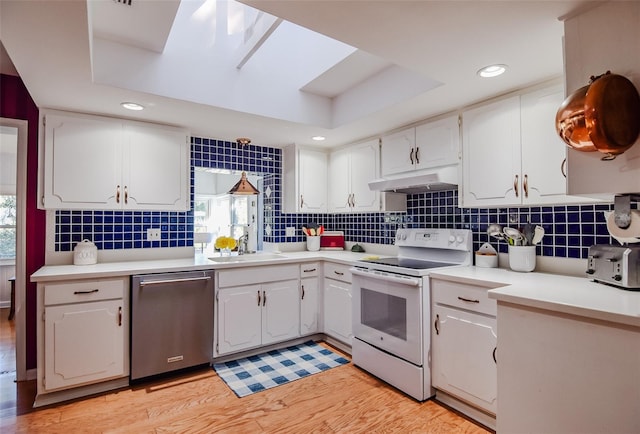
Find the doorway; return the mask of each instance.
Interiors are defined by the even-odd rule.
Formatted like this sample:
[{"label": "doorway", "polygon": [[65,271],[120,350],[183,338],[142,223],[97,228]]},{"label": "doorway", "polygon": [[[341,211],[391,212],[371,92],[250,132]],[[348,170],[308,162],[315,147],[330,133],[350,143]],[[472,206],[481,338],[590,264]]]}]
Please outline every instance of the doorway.
[{"label": "doorway", "polygon": [[[26,325],[25,308],[26,266],[26,243],[25,239],[26,221],[26,185],[27,163],[27,121],[15,119],[0,118],[0,148],[3,164],[0,176],[1,188],[0,195],[5,198],[13,196],[15,215],[0,221],[0,230],[5,238],[5,245],[1,248],[5,257],[0,259],[0,263],[8,264],[13,261],[13,276],[0,276],[2,278],[7,277],[7,282],[1,282],[10,286],[14,285],[14,300],[4,300],[10,292],[2,294],[3,307],[8,302],[13,305],[14,312],[12,320],[8,319],[9,309],[1,309],[2,315],[7,317],[2,320],[2,352],[11,351],[13,346],[14,358],[7,357],[7,362],[12,366],[2,366],[1,372],[13,370],[16,381],[27,381],[26,360]],[[14,259],[8,258],[11,254],[8,240],[12,235],[15,240],[14,251]],[[10,283],[8,277],[15,277],[14,281]]]}]

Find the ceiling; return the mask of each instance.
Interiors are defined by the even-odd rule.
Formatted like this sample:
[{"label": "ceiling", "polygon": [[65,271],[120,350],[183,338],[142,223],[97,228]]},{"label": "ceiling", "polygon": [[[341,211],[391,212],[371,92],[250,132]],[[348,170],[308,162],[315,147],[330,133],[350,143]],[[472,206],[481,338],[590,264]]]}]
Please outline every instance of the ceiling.
[{"label": "ceiling", "polygon": [[[244,3],[285,20],[258,50],[241,68],[221,68],[223,64],[237,62],[238,53],[219,50],[210,60],[201,54],[197,62],[187,56],[196,53],[207,35],[195,33],[196,23],[183,23],[181,17],[202,12],[204,0],[182,0],[149,1],[133,0],[136,13],[124,19],[114,7],[124,8],[117,0],[0,1],[0,40],[7,53],[0,52],[3,74],[12,63],[39,107],[92,113],[185,126],[195,135],[234,141],[236,137],[250,137],[255,145],[280,146],[292,143],[332,147],[360,141],[503,94],[563,75],[561,16],[602,3],[580,0],[503,1],[295,0],[240,0]],[[482,80],[475,71],[494,62],[510,66],[502,77]],[[318,33],[307,47],[290,35],[297,25]],[[140,112],[127,112],[119,106],[122,101],[138,101],[147,108]],[[279,38],[299,45],[288,53],[274,45]],[[280,63],[280,70],[265,68],[267,54]],[[192,45],[179,45],[179,33],[188,33],[183,39]],[[328,138],[319,144],[310,139],[319,134]],[[314,65],[320,73],[312,74],[303,69]],[[204,81],[207,76],[220,77],[212,83]],[[168,59],[183,63],[176,68]]]}]

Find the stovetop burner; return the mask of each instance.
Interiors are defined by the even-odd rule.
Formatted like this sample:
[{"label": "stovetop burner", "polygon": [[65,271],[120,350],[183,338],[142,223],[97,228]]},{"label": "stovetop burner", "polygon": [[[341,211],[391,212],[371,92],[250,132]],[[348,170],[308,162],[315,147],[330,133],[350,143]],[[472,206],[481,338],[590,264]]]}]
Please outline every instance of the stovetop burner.
[{"label": "stovetop burner", "polygon": [[418,270],[424,270],[455,265],[457,264],[452,263],[438,262],[408,258],[396,257],[390,257],[386,258],[383,258],[371,260],[364,260],[363,262],[399,267]]}]

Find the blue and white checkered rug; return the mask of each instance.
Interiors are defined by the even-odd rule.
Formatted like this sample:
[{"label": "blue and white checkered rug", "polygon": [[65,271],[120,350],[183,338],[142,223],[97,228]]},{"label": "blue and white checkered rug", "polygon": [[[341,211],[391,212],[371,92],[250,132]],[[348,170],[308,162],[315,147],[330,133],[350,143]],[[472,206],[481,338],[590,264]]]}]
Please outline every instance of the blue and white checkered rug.
[{"label": "blue and white checkered rug", "polygon": [[227,362],[214,364],[213,368],[238,397],[242,397],[277,386],[348,363],[347,359],[312,341],[308,341],[302,344],[268,352],[245,358]]}]

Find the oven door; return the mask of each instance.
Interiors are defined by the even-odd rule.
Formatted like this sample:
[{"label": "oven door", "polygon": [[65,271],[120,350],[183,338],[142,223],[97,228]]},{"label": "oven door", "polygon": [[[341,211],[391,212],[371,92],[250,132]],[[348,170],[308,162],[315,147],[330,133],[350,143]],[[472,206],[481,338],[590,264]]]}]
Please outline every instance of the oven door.
[{"label": "oven door", "polygon": [[397,275],[392,273],[351,268],[352,275],[353,317],[353,333],[355,337],[395,356],[419,366],[423,366],[422,311],[422,278]]}]

